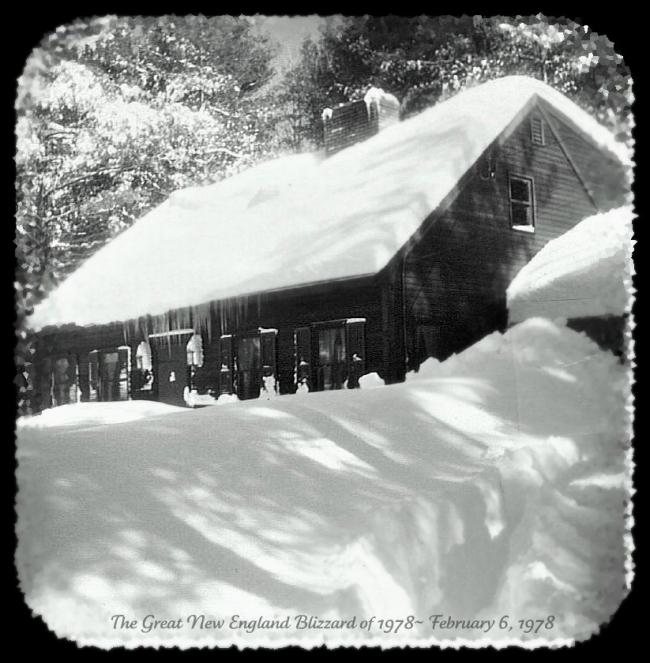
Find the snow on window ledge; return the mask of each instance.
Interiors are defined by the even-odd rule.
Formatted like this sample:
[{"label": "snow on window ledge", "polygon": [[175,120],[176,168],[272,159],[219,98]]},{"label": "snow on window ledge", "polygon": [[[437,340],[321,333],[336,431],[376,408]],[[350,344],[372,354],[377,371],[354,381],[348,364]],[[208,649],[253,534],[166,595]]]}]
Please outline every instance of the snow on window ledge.
[{"label": "snow on window ledge", "polygon": [[535,227],[531,225],[514,225],[513,224],[512,229],[519,231],[521,231],[530,233],[534,233],[535,231]]}]

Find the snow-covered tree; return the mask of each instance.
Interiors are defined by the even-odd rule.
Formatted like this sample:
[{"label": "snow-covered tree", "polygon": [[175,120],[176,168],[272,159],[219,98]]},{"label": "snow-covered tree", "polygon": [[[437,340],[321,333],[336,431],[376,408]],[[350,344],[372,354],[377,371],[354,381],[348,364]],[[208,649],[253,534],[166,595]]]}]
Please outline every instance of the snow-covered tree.
[{"label": "snow-covered tree", "polygon": [[189,17],[184,18],[110,17],[63,27],[48,37],[30,57],[21,80],[18,100],[17,147],[17,251],[21,268],[19,297],[28,308],[94,251],[177,188],[218,180],[258,160],[273,149],[269,102],[259,91],[270,76],[270,49],[260,36],[252,37],[247,20],[228,17]]}]

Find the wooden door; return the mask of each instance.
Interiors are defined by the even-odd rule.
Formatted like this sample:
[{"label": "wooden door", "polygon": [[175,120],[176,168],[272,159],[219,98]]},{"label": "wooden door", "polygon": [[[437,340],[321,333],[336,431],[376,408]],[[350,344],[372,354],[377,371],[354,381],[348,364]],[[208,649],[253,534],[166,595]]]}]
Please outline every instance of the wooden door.
[{"label": "wooden door", "polygon": [[157,390],[157,401],[175,405],[184,405],[184,389],[189,386],[189,368],[187,364],[186,346],[191,334],[150,339],[150,344],[152,348],[152,353],[154,377],[154,385]]}]

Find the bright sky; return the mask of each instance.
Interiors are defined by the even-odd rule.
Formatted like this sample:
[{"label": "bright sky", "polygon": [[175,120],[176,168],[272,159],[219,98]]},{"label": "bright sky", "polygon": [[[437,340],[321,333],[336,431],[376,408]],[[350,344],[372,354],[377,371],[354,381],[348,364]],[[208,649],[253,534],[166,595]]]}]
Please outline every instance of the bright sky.
[{"label": "bright sky", "polygon": [[280,45],[280,52],[278,56],[278,68],[284,68],[290,65],[291,61],[297,57],[303,40],[307,37],[317,37],[319,28],[324,22],[325,18],[317,15],[303,16],[283,16],[255,16],[258,29],[266,34]]}]

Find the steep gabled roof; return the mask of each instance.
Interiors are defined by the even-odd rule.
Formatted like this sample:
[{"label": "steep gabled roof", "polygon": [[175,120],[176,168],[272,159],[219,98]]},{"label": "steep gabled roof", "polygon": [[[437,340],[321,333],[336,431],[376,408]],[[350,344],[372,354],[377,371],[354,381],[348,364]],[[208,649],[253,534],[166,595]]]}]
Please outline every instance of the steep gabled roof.
[{"label": "steep gabled roof", "polygon": [[504,77],[470,89],[325,160],[314,154],[293,155],[267,162],[217,184],[178,191],[86,261],[36,309],[30,321],[32,328],[70,323],[85,325],[122,321],[215,300],[326,281],[374,274],[383,268],[457,185],[462,176],[535,97],[543,98],[598,145],[623,161],[630,161],[623,146],[593,118],[560,93],[539,81],[525,77]]}]

